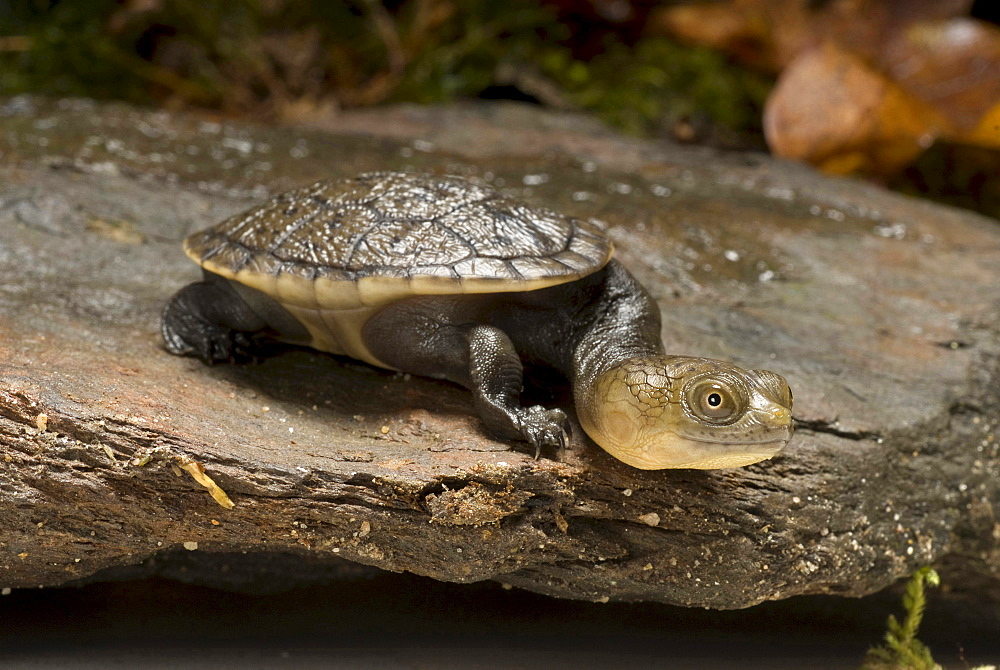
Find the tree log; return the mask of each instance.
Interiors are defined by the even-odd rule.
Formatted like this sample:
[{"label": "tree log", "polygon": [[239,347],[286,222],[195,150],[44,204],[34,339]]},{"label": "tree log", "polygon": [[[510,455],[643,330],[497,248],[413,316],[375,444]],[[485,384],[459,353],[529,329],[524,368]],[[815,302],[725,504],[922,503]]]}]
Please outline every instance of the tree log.
[{"label": "tree log", "polygon": [[[300,582],[329,576],[329,566],[346,561],[455,582],[494,580],[555,596],[595,600],[644,600],[728,610],[801,594],[865,595],[879,590],[923,564],[941,564],[995,606],[1000,602],[1000,456],[996,437],[1000,403],[1000,228],[994,219],[902,197],[859,182],[821,177],[804,167],[755,155],[732,155],[627,139],[575,118],[505,105],[380,111],[348,115],[327,129],[271,129],[78,101],[49,102],[20,97],[0,104],[0,417],[0,588],[59,585],[191,551],[266,556],[294,554]],[[568,448],[535,461],[529,451],[485,435],[465,391],[445,383],[381,371],[350,360],[293,348],[256,365],[210,367],[165,353],[157,327],[165,299],[200,273],[179,250],[184,236],[291,186],[368,169],[416,169],[475,175],[534,203],[608,223],[620,258],[660,302],[668,351],[721,358],[782,373],[794,388],[797,431],[786,451],[770,461],[733,470],[640,472],[613,459],[587,439],[577,424]],[[529,374],[527,393],[548,404],[570,407],[565,383]]]}]

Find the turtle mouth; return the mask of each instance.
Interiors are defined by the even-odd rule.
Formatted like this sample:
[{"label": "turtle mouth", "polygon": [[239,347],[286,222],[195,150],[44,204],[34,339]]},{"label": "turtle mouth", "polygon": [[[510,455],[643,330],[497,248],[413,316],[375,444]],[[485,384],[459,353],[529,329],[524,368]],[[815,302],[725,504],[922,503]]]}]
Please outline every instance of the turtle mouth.
[{"label": "turtle mouth", "polygon": [[683,438],[690,441],[705,444],[714,444],[722,446],[752,446],[772,444],[788,444],[792,435],[792,430],[790,426],[789,428],[785,430],[783,435],[777,436],[769,436],[758,439],[748,440],[744,440],[734,437],[730,439],[721,439],[717,437],[688,436],[684,434]]},{"label": "turtle mouth", "polygon": [[778,445],[773,448],[742,451],[706,457],[675,467],[687,469],[696,469],[707,470],[737,468],[768,460],[776,455],[784,445],[782,441],[771,443],[759,443],[763,444],[773,444]]},{"label": "turtle mouth", "polygon": [[628,449],[616,449],[610,452],[621,461],[640,469],[648,470],[671,469],[716,469],[741,467],[772,458],[784,449],[790,439],[790,430],[778,435],[773,434],[745,442],[728,442],[724,440],[688,437],[674,433],[661,433],[658,438],[647,440]]}]

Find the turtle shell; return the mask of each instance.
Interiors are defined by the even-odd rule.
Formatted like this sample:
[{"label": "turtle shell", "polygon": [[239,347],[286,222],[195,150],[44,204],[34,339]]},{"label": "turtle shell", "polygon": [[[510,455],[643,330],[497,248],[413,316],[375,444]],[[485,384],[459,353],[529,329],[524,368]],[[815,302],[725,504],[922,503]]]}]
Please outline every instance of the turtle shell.
[{"label": "turtle shell", "polygon": [[187,238],[184,251],[207,270],[266,293],[284,305],[318,310],[346,310],[375,307],[416,295],[482,293],[532,290],[571,281],[600,269],[612,255],[612,246],[598,223],[568,217],[507,198],[485,184],[458,177],[378,171],[348,179],[323,181],[276,196],[263,204]]}]

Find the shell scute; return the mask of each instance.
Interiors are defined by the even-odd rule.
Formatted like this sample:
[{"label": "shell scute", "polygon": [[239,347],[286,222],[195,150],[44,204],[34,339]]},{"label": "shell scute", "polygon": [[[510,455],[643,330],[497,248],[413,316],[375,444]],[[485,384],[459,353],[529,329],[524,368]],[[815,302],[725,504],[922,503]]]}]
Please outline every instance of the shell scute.
[{"label": "shell scute", "polygon": [[[450,293],[529,290],[573,280],[601,268],[612,254],[612,245],[598,224],[568,217],[507,198],[485,184],[457,177],[407,173],[365,173],[352,179],[323,181],[279,195],[259,206],[188,238],[184,245],[189,256],[209,270],[268,292],[281,288],[278,299],[347,305],[354,299],[368,306],[426,292]],[[342,296],[325,295],[341,290]]]},{"label": "shell scute", "polygon": [[520,277],[507,260],[480,257],[472,258],[455,264],[454,269],[458,276],[464,278],[488,277],[500,280],[515,280]]}]

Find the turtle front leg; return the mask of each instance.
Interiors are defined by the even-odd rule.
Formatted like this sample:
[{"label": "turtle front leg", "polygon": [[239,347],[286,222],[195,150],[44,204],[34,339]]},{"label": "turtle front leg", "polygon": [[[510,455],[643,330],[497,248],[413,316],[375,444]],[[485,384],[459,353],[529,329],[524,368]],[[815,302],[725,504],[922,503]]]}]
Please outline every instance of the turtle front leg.
[{"label": "turtle front leg", "polygon": [[467,327],[465,335],[468,358],[468,388],[473,391],[477,411],[488,427],[496,433],[517,439],[523,439],[535,446],[535,459],[539,457],[543,446],[565,447],[567,416],[561,409],[548,409],[541,406],[523,407],[520,403],[520,394],[523,384],[522,363],[509,337],[501,329],[485,325]]},{"label": "turtle front leg", "polygon": [[480,324],[454,324],[442,314],[432,309],[425,310],[397,307],[387,309],[367,323],[362,334],[366,343],[375,356],[389,366],[418,375],[441,378],[463,385],[472,391],[477,412],[490,431],[503,438],[525,440],[535,447],[535,457],[539,458],[542,448],[565,446],[567,421],[565,411],[539,406],[523,407],[520,402],[523,371],[521,361],[509,337],[497,327]]},{"label": "turtle front leg", "polygon": [[161,330],[166,348],[171,354],[196,356],[207,364],[225,361],[251,360],[262,356],[264,351],[259,333],[268,325],[240,297],[226,282],[212,281],[203,281],[190,284],[179,291],[168,302],[162,314]]}]

